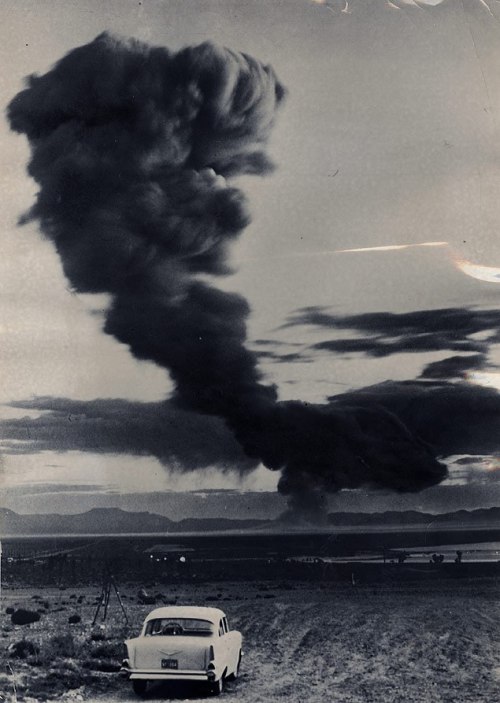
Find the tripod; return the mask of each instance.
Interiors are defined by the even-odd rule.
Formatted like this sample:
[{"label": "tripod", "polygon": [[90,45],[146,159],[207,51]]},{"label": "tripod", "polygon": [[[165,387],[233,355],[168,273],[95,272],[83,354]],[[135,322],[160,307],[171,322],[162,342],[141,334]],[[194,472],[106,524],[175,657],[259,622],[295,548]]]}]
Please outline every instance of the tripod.
[{"label": "tripod", "polygon": [[94,626],[97,620],[101,607],[103,608],[102,621],[106,621],[107,614],[111,593],[111,589],[113,589],[117,598],[125,619],[126,624],[128,624],[128,617],[126,612],[115,580],[113,575],[106,571],[103,576],[103,580],[101,593],[92,624],[92,628]]}]

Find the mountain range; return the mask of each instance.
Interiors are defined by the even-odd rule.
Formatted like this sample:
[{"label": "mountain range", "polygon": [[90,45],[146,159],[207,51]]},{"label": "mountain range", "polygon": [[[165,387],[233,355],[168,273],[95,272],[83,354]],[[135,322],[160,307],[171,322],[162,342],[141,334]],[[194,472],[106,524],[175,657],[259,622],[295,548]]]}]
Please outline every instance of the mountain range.
[{"label": "mountain range", "polygon": [[[174,521],[164,516],[148,512],[131,512],[116,508],[95,508],[83,513],[69,515],[65,514],[20,514],[5,508],[0,508],[0,533],[5,535],[90,534],[163,533],[209,532],[233,530],[261,530],[293,527],[293,523],[276,520],[216,518],[190,518]],[[467,528],[478,526],[500,527],[500,506],[486,509],[464,510],[437,515],[418,511],[388,511],[380,513],[364,513],[346,512],[330,513],[323,526],[340,527],[390,527],[398,525],[403,527],[426,526],[434,526],[452,524]]]}]

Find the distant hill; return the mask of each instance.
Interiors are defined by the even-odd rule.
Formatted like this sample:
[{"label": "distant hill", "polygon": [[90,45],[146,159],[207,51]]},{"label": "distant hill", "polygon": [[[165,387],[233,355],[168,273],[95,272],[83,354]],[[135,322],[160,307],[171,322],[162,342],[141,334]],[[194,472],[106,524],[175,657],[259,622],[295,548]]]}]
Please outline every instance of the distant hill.
[{"label": "distant hill", "polygon": [[71,534],[129,532],[165,532],[171,528],[172,521],[165,517],[145,512],[133,513],[114,508],[95,508],[84,513],[69,515],[53,514],[31,515],[20,515],[12,511],[4,509],[0,510],[0,527],[3,534],[60,534],[67,533]]},{"label": "distant hill", "polygon": [[[36,515],[21,515],[7,509],[0,509],[0,532],[4,535],[83,534],[159,533],[198,532],[276,528],[285,524],[278,521],[251,519],[203,518],[190,518],[175,522],[166,517],[148,512],[130,512],[115,508],[96,508],[83,513],[71,515],[50,514]],[[468,511],[464,510],[437,515],[415,511],[390,511],[382,513],[350,513],[342,512],[329,514],[327,524],[332,527],[387,526],[399,525],[406,526],[439,526],[453,523],[467,528],[481,525],[500,526],[500,507]]]},{"label": "distant hill", "polygon": [[500,506],[486,509],[462,510],[441,514],[434,514],[417,511],[389,511],[374,513],[329,513],[328,518],[328,524],[334,526],[356,526],[415,525],[436,526],[442,524],[462,524],[466,527],[482,524],[500,524]]},{"label": "distant hill", "polygon": [[252,528],[267,524],[267,520],[234,520],[222,518],[187,519],[175,522],[166,517],[148,512],[130,512],[115,508],[96,508],[83,513],[69,515],[63,514],[21,515],[7,509],[0,509],[0,533],[6,535],[71,534],[153,533],[211,531]]}]

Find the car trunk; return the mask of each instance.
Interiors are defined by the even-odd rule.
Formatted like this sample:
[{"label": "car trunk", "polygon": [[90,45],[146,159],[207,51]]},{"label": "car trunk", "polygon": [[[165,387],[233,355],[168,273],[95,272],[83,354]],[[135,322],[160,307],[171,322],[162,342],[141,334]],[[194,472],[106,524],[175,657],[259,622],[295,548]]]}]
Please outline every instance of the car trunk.
[{"label": "car trunk", "polygon": [[206,638],[177,636],[173,637],[165,636],[158,636],[147,638],[141,638],[139,646],[135,646],[132,664],[135,669],[160,670],[166,673],[185,670],[206,670],[209,660],[210,639]]}]

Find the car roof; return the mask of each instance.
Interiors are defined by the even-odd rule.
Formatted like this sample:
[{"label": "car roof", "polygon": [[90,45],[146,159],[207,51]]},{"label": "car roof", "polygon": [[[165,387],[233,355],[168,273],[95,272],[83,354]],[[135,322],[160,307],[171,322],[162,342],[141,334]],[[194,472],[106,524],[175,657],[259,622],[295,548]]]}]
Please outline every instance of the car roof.
[{"label": "car roof", "polygon": [[166,618],[193,618],[206,620],[216,624],[221,618],[225,617],[225,613],[221,610],[217,608],[200,606],[167,606],[158,608],[149,613],[146,618],[145,622],[155,619]]}]

